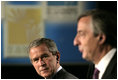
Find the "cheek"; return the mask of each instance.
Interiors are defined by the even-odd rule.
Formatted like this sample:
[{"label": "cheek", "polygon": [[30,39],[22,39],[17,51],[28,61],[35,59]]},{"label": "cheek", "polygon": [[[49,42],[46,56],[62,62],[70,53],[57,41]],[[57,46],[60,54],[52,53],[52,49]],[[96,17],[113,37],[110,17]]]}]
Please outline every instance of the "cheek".
[{"label": "cheek", "polygon": [[93,56],[96,51],[98,45],[97,44],[96,40],[91,40],[93,39],[90,40],[86,43],[84,47],[85,51],[88,56],[93,57]]},{"label": "cheek", "polygon": [[33,65],[37,72],[39,73],[39,66],[36,64]]},{"label": "cheek", "polygon": [[41,74],[39,68],[40,67],[36,64],[33,64],[34,67],[36,71],[40,76]]},{"label": "cheek", "polygon": [[83,50],[83,57],[91,55],[92,51],[94,47],[93,46],[94,44],[92,40],[88,40],[87,39],[83,40],[82,46]]},{"label": "cheek", "polygon": [[46,62],[50,67],[51,67],[55,65],[56,64],[56,60],[55,59],[51,59]]},{"label": "cheek", "polygon": [[84,45],[84,48],[87,54],[88,52],[90,55],[95,47],[94,45],[96,45],[92,42],[90,41]]},{"label": "cheek", "polygon": [[52,60],[47,61],[47,65],[52,73],[53,72],[54,72],[56,68],[56,60],[54,59],[50,59]]},{"label": "cheek", "polygon": [[91,46],[92,45],[90,41],[85,39],[81,41],[82,46],[81,44],[82,47],[85,51],[89,49]]},{"label": "cheek", "polygon": [[93,49],[96,44],[96,40],[94,38],[90,37],[86,37],[82,42],[83,42],[83,45],[84,47],[89,49],[90,48],[91,49],[92,47]]}]

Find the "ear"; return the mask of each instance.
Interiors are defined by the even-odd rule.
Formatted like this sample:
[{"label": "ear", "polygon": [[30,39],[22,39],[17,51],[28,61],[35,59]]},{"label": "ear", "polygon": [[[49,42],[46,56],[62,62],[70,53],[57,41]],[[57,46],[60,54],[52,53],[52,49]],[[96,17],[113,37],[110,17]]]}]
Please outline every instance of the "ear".
[{"label": "ear", "polygon": [[61,53],[57,52],[56,57],[57,61],[60,61],[60,54]]},{"label": "ear", "polygon": [[106,40],[106,36],[103,34],[101,34],[97,37],[99,37],[99,42],[100,46],[102,43],[103,45]]}]

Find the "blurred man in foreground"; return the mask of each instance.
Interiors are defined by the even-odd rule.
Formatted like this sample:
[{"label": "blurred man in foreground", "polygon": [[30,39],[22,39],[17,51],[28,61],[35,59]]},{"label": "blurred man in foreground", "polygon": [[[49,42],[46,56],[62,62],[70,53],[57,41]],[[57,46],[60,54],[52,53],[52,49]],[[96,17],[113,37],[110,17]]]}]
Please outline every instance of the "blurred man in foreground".
[{"label": "blurred man in foreground", "polygon": [[101,79],[101,78],[106,79],[116,79],[117,77],[117,48],[116,50],[117,46],[117,17],[116,15],[112,13],[99,10],[91,10],[81,15],[78,19],[77,32],[76,36],[74,40],[74,45],[79,47],[78,48],[78,49],[82,54],[83,59],[85,59],[94,63],[94,65],[90,67],[88,74],[88,78]]}]

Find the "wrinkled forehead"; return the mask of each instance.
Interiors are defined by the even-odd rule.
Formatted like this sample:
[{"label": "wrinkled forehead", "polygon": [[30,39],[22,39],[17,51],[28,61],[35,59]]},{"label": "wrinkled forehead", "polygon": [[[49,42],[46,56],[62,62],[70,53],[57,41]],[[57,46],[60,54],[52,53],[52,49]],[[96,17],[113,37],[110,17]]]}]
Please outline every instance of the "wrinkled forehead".
[{"label": "wrinkled forehead", "polygon": [[48,50],[47,46],[43,45],[39,45],[41,46],[33,47],[30,49],[30,53],[29,56],[33,58],[34,57],[38,57],[39,55],[39,57],[44,54],[49,54],[50,56],[51,52],[49,52],[49,48]]},{"label": "wrinkled forehead", "polygon": [[91,20],[91,16],[83,16],[85,17],[81,17],[79,21],[80,22],[81,21],[87,23]]},{"label": "wrinkled forehead", "polygon": [[92,29],[93,27],[92,23],[92,19],[91,16],[87,16],[83,17],[78,21],[77,30],[80,30],[84,28],[85,29]]},{"label": "wrinkled forehead", "polygon": [[36,46],[31,48],[30,51],[39,51],[37,52],[42,51],[49,51],[48,46],[47,48],[46,44],[42,44],[38,46]]}]

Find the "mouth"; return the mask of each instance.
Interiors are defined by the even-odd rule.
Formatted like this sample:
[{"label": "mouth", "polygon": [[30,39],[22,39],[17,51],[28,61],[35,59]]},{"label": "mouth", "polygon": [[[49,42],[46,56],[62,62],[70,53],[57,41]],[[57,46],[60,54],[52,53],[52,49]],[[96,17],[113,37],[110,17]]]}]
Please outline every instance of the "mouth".
[{"label": "mouth", "polygon": [[48,70],[48,68],[43,68],[45,69],[41,69],[40,72],[44,72]]},{"label": "mouth", "polygon": [[78,46],[78,49],[82,54],[83,50],[83,49],[79,47]]},{"label": "mouth", "polygon": [[82,53],[83,53],[83,50],[78,50]]}]

